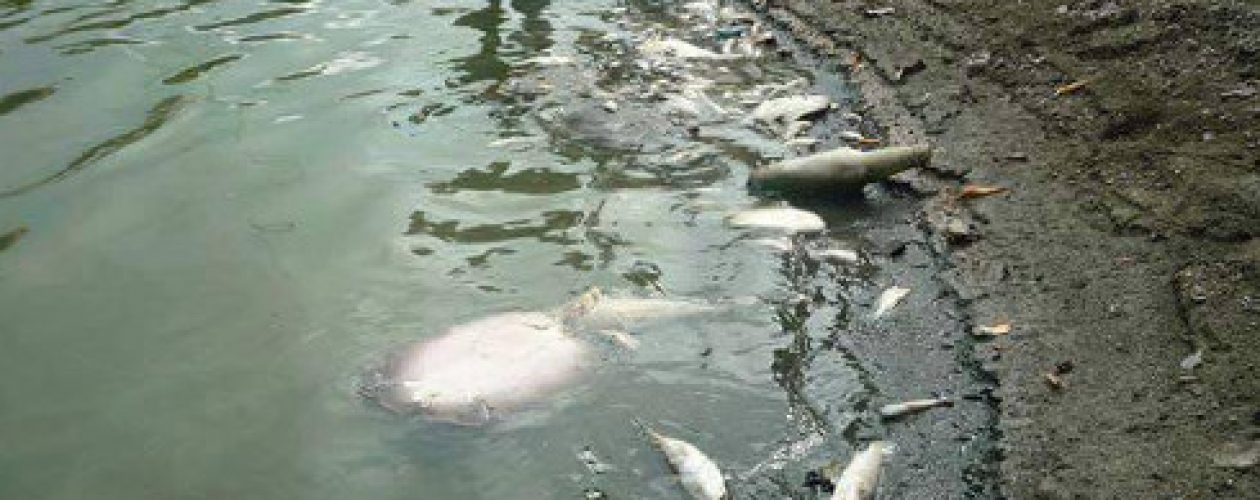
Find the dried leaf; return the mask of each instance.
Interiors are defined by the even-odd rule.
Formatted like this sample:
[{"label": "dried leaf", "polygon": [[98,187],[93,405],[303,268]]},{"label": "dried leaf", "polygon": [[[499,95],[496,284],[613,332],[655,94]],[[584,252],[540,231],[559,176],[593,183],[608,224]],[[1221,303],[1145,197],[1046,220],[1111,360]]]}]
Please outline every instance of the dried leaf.
[{"label": "dried leaf", "polygon": [[863,137],[856,141],[858,145],[865,146],[877,146],[881,144],[880,139]]},{"label": "dried leaf", "polygon": [[1006,187],[996,186],[970,185],[966,185],[962,188],[960,196],[965,199],[970,199],[984,197],[1004,193],[1010,190]]},{"label": "dried leaf", "polygon": [[1084,79],[1060,86],[1055,89],[1055,96],[1061,96],[1071,94],[1076,92],[1082,89],[1092,82],[1088,79]]},{"label": "dried leaf", "polygon": [[1062,379],[1058,376],[1052,373],[1046,373],[1042,375],[1048,386],[1055,390],[1061,390],[1066,386]]},{"label": "dried leaf", "polygon": [[975,334],[979,336],[996,336],[1009,334],[1012,329],[1012,325],[1008,322],[1003,322],[988,326],[979,326],[975,328]]}]

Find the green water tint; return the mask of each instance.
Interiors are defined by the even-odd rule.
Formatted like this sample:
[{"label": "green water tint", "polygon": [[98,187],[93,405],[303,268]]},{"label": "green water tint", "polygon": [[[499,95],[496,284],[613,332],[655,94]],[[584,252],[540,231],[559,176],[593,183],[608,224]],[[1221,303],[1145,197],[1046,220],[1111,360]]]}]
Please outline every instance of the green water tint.
[{"label": "green water tint", "polygon": [[[803,292],[799,269],[782,269],[780,257],[748,247],[723,221],[727,212],[755,204],[742,183],[756,152],[720,139],[707,139],[706,153],[683,165],[670,165],[665,156],[686,143],[670,142],[653,154],[606,150],[574,137],[552,140],[527,106],[517,106],[508,85],[516,62],[551,51],[600,56],[578,39],[614,29],[611,2],[465,1],[434,5],[424,2],[7,2],[0,5],[0,112],[0,135],[7,166],[0,174],[0,325],[0,498],[572,498],[593,487],[622,498],[682,498],[683,494],[629,422],[636,415],[696,444],[736,476],[800,437],[807,410],[795,391],[807,347],[777,300]],[[550,309],[590,286],[707,300],[764,297],[715,320],[674,322],[638,332],[644,346],[631,356],[611,356],[582,383],[496,427],[456,428],[385,413],[354,396],[360,372],[392,350],[456,324],[503,311]],[[574,457],[587,446],[615,469],[595,475]],[[486,147],[499,138],[525,135],[544,139],[521,150]],[[837,370],[838,388],[857,375]],[[841,231],[849,220],[832,215]]]}]

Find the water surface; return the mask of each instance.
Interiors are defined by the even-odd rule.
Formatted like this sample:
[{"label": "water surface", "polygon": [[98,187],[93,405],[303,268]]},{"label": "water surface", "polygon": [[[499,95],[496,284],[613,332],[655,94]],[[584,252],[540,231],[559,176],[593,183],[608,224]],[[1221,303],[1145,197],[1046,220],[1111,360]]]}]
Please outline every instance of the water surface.
[{"label": "water surface", "polygon": [[[751,158],[729,153],[680,169],[656,168],[627,154],[550,138],[538,121],[513,109],[506,88],[514,63],[552,51],[594,58],[584,40],[617,30],[614,2],[482,1],[53,1],[0,3],[0,149],[0,233],[29,227],[0,257],[0,498],[573,498],[594,487],[620,498],[682,498],[683,494],[629,422],[639,416],[701,446],[737,476],[756,467],[811,427],[791,383],[800,341],[781,299],[824,292],[798,289],[800,273],[774,254],[739,243],[742,235],[723,224],[725,213],[758,203],[742,185]],[[641,352],[609,357],[588,379],[554,401],[487,430],[444,426],[382,412],[353,395],[359,372],[395,347],[495,312],[552,308],[592,285],[610,290],[712,301],[758,299],[719,318],[671,324],[643,332]],[[822,331],[847,318],[843,300],[818,296]],[[576,458],[585,447],[616,468],[596,476]],[[529,148],[487,148],[497,138],[525,135],[545,138]],[[857,389],[857,370],[829,372],[838,388]],[[840,207],[831,217],[838,235],[846,229],[855,207]]]}]

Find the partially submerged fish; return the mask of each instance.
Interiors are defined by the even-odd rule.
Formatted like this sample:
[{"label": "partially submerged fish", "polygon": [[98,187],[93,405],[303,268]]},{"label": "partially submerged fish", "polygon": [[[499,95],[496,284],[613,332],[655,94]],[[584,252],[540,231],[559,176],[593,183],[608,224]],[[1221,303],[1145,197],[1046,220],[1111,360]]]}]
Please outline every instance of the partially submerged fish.
[{"label": "partially submerged fish", "polygon": [[944,398],[933,398],[929,399],[912,400],[900,403],[890,404],[882,406],[879,410],[879,412],[883,418],[894,418],[938,407],[949,407],[954,404],[951,400]]},{"label": "partially submerged fish", "polygon": [[812,233],[821,232],[826,229],[826,222],[815,213],[790,207],[777,207],[752,209],[736,213],[728,218],[728,222],[731,226],[741,228],[774,230],[792,233]]},{"label": "partially submerged fish", "polygon": [[516,408],[555,393],[584,372],[594,358],[592,346],[568,332],[555,316],[539,312],[513,312],[495,315],[451,328],[439,336],[419,342],[395,356],[379,374],[379,386],[366,393],[384,407],[399,412],[418,412],[437,420],[473,425],[488,423],[496,412]]},{"label": "partially submerged fish", "polygon": [[884,441],[876,441],[869,444],[866,449],[856,454],[837,479],[833,479],[836,486],[831,500],[869,500],[873,498],[879,481],[882,462],[885,456],[890,455],[893,451],[893,445]]},{"label": "partially submerged fish", "polygon": [[870,151],[861,151],[845,147],[802,157],[790,159],[752,170],[749,183],[759,187],[806,192],[858,191],[868,183],[877,182],[908,169],[925,166],[930,162],[931,150],[927,145],[892,147]]},{"label": "partially submerged fish", "polygon": [[640,423],[636,422],[656,448],[663,454],[673,470],[677,473],[684,488],[696,500],[721,500],[727,498],[725,482],[721,472],[717,465],[695,446],[687,442],[666,436]]},{"label": "partially submerged fish", "polygon": [[566,319],[572,325],[579,328],[604,331],[630,327],[653,321],[661,321],[717,312],[720,307],[703,302],[661,298],[624,297],[606,296],[597,288],[592,288],[576,300],[568,309]]},{"label": "partially submerged fish", "polygon": [[910,293],[910,289],[897,286],[892,286],[881,293],[876,302],[876,306],[873,315],[874,318],[879,318],[883,316],[893,308]]}]

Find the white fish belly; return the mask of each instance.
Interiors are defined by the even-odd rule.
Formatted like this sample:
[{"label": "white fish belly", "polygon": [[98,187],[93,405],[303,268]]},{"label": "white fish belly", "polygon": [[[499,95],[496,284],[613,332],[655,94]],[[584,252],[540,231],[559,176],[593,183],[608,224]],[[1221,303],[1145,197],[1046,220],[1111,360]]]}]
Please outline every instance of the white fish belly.
[{"label": "white fish belly", "polygon": [[452,328],[439,337],[419,343],[406,352],[395,367],[394,376],[398,398],[427,412],[439,415],[460,415],[484,406],[494,410],[507,409],[544,398],[579,376],[587,365],[590,353],[588,345],[565,331],[559,321],[544,313],[507,313],[486,318]]}]

